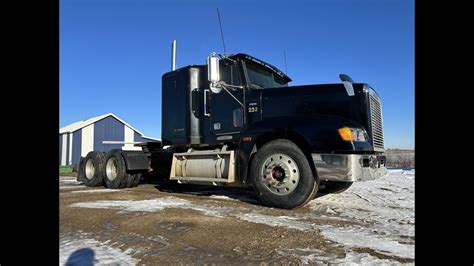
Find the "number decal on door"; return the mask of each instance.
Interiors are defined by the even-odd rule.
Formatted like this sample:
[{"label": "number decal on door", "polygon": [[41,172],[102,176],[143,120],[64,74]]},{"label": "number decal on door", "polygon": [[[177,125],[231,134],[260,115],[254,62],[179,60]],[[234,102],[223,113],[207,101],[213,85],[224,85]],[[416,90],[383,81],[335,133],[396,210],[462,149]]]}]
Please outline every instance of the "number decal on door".
[{"label": "number decal on door", "polygon": [[256,112],[258,111],[258,107],[256,106],[254,107],[249,107],[248,110],[249,113]]}]

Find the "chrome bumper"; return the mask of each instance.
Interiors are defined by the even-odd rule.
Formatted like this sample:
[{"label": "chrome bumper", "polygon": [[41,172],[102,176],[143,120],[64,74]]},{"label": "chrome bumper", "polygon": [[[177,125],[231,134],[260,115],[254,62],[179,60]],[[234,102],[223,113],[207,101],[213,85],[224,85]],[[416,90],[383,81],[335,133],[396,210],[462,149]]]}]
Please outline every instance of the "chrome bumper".
[{"label": "chrome bumper", "polygon": [[387,172],[385,166],[386,157],[383,155],[370,155],[348,154],[312,154],[312,158],[318,175],[321,181],[325,180],[336,181],[343,181],[348,182],[372,180],[384,176]]}]

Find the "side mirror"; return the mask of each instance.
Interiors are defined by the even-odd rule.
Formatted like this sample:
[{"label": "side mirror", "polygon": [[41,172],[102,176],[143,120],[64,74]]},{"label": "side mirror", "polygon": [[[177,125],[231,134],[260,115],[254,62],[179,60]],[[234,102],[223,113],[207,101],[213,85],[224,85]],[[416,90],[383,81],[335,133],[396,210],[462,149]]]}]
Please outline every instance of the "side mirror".
[{"label": "side mirror", "polygon": [[215,53],[213,52],[207,59],[208,76],[208,80],[210,83],[210,88],[213,93],[218,93],[222,90],[221,89],[218,84],[220,80],[219,63],[219,59]]}]

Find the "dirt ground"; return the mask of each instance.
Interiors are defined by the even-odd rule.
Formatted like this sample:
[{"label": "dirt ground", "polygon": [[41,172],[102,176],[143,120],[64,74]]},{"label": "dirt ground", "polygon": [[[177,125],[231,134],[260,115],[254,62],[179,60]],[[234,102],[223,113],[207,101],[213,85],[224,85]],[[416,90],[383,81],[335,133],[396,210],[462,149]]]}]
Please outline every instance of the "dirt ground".
[{"label": "dirt ground", "polygon": [[390,171],[388,176],[378,180],[355,184],[345,193],[328,195],[318,194],[311,203],[297,210],[284,210],[269,208],[261,205],[253,191],[242,189],[185,185],[173,185],[161,182],[142,183],[138,187],[119,190],[110,190],[103,187],[87,187],[77,181],[74,175],[60,176],[60,261],[62,265],[70,263],[86,264],[90,263],[130,265],[137,264],[261,264],[311,264],[380,263],[397,264],[414,264],[414,223],[413,186],[414,172]]}]

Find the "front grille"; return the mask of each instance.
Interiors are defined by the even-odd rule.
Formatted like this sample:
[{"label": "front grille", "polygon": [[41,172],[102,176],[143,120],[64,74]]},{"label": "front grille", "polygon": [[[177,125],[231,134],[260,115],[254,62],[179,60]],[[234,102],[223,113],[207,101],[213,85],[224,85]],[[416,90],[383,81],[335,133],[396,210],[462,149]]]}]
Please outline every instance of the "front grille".
[{"label": "front grille", "polygon": [[382,111],[381,104],[379,98],[372,90],[369,94],[370,102],[371,123],[372,137],[372,142],[373,146],[376,151],[384,150],[383,126]]}]

